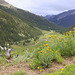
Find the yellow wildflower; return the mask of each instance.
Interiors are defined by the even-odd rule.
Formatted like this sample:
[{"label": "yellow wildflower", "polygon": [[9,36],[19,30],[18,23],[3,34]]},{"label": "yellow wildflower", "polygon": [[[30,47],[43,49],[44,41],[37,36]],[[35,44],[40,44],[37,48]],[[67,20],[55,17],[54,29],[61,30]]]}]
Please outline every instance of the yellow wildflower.
[{"label": "yellow wildflower", "polygon": [[67,36],[64,37],[67,38]]},{"label": "yellow wildflower", "polygon": [[30,65],[32,65],[31,63]]},{"label": "yellow wildflower", "polygon": [[67,42],[65,39],[65,44]]},{"label": "yellow wildflower", "polygon": [[70,69],[72,69],[71,67]]},{"label": "yellow wildflower", "polygon": [[48,37],[51,38],[51,36]]},{"label": "yellow wildflower", "polygon": [[50,40],[53,41],[53,40],[54,39]]},{"label": "yellow wildflower", "polygon": [[57,37],[56,34],[55,37]]},{"label": "yellow wildflower", "polygon": [[67,66],[67,65],[66,64],[66,66]]},{"label": "yellow wildflower", "polygon": [[69,33],[72,33],[74,31],[69,31]]},{"label": "yellow wildflower", "polygon": [[56,34],[59,35],[59,33]]},{"label": "yellow wildflower", "polygon": [[74,27],[73,29],[75,29]]},{"label": "yellow wildflower", "polygon": [[59,72],[62,73],[62,71]]},{"label": "yellow wildflower", "polygon": [[36,68],[39,69],[39,67]]},{"label": "yellow wildflower", "polygon": [[49,47],[48,48],[49,50]]},{"label": "yellow wildflower", "polygon": [[68,36],[69,38],[71,37],[69,36]]},{"label": "yellow wildflower", "polygon": [[46,51],[45,53],[47,53]]},{"label": "yellow wildflower", "polygon": [[34,63],[33,64],[34,66]]},{"label": "yellow wildflower", "polygon": [[64,70],[64,68],[61,69]]},{"label": "yellow wildflower", "polygon": [[45,43],[44,46],[45,48]]},{"label": "yellow wildflower", "polygon": [[51,48],[50,51],[52,51]]},{"label": "yellow wildflower", "polygon": [[53,37],[53,35],[50,36]]},{"label": "yellow wildflower", "polygon": [[37,52],[40,53],[40,51]]},{"label": "yellow wildflower", "polygon": [[47,42],[46,40],[45,42]]},{"label": "yellow wildflower", "polygon": [[39,46],[42,47],[42,46],[43,45]]},{"label": "yellow wildflower", "polygon": [[48,50],[50,49],[45,49]]},{"label": "yellow wildflower", "polygon": [[74,30],[73,32],[75,32]]},{"label": "yellow wildflower", "polygon": [[45,45],[48,46],[48,44]]},{"label": "yellow wildflower", "polygon": [[60,38],[63,40],[63,37]]},{"label": "yellow wildflower", "polygon": [[42,53],[44,51],[39,51]]},{"label": "yellow wildflower", "polygon": [[68,34],[68,32],[65,33]]},{"label": "yellow wildflower", "polygon": [[56,52],[57,54],[57,51]]},{"label": "yellow wildflower", "polygon": [[57,39],[58,38],[54,39],[57,40]]},{"label": "yellow wildflower", "polygon": [[50,41],[49,42],[50,44]]},{"label": "yellow wildflower", "polygon": [[53,39],[55,38],[54,36]]},{"label": "yellow wildflower", "polygon": [[65,34],[66,33],[63,33],[63,37]]},{"label": "yellow wildflower", "polygon": [[42,72],[42,70],[39,71]]}]

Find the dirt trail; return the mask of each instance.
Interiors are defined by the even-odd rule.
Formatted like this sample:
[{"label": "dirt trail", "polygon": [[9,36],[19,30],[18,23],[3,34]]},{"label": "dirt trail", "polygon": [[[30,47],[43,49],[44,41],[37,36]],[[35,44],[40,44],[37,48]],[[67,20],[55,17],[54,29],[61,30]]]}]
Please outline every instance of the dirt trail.
[{"label": "dirt trail", "polygon": [[[38,75],[39,73],[42,75],[43,73],[47,73],[45,74],[50,73],[56,71],[58,69],[60,69],[66,67],[62,64],[55,62],[54,63],[53,61],[52,66],[50,66],[50,67],[43,70],[43,72],[41,72],[41,73],[37,70],[33,70],[30,68],[28,63],[19,63],[16,65],[11,66],[7,67],[3,66],[2,67],[0,70],[0,74],[2,75],[6,75],[7,73],[7,75],[17,71],[20,71],[21,70],[26,72],[27,74],[25,75]],[[66,58],[64,59],[63,57],[63,63],[65,63],[67,65],[73,64],[73,60],[72,57],[70,58]]]}]

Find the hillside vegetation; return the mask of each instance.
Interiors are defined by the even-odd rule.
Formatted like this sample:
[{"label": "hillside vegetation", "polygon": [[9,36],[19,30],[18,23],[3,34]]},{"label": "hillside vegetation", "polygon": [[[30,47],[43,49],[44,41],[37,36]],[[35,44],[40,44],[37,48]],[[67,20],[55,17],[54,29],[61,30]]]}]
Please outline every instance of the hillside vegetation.
[{"label": "hillside vegetation", "polygon": [[39,35],[43,34],[42,33],[42,29],[45,30],[61,30],[62,28],[58,26],[51,22],[50,22],[44,18],[40,16],[36,15],[24,10],[16,8],[17,7],[12,6],[6,2],[5,1],[1,1],[0,6],[0,28],[1,30],[0,31],[1,35],[0,33],[1,37],[0,38],[1,42],[0,43],[1,45],[6,43],[7,45],[8,42],[12,43],[10,42],[24,41],[24,45],[26,41],[28,42],[32,40],[30,39],[34,39],[34,40],[38,39]]},{"label": "hillside vegetation", "polygon": [[5,44],[6,41],[6,43],[9,42],[14,42],[18,41],[25,40],[36,37],[37,36],[42,34],[43,33],[39,30],[31,26],[30,26],[21,20],[16,17],[15,17],[0,9],[0,44]]},{"label": "hillside vegetation", "polygon": [[60,30],[60,33],[65,33],[69,31],[73,31],[73,29],[75,26],[75,24],[71,26],[62,30]]},{"label": "hillside vegetation", "polygon": [[[44,35],[44,38],[42,35],[39,39],[39,40],[36,41],[35,45],[31,45],[25,46],[19,44],[17,45],[11,45],[15,51],[14,51],[10,54],[12,54],[13,61],[10,63],[4,63],[6,64],[2,66],[4,67],[4,66],[7,67],[3,70],[7,69],[8,69],[9,71],[8,66],[9,68],[12,67],[10,68],[14,67],[14,69],[16,68],[22,70],[23,67],[24,69],[24,71],[26,71],[27,75],[30,71],[33,71],[30,73],[34,74],[32,72],[36,72],[34,73],[38,75],[37,71],[39,71],[39,73],[43,73],[46,69],[49,69],[49,75],[72,75],[74,72],[75,66],[74,68],[75,64],[71,65],[70,64],[73,64],[71,63],[68,62],[67,57],[68,58],[71,58],[71,60],[69,60],[69,61],[74,63],[75,61],[75,55],[74,57],[75,53],[75,28],[73,28],[73,31],[65,32],[67,33],[63,35],[55,32],[50,32]],[[26,73],[22,71],[15,70],[19,72],[14,72],[17,74]],[[1,70],[1,73],[5,74],[7,72],[2,71],[3,69],[1,66],[0,72]],[[2,56],[0,59],[1,60],[2,60],[1,64],[5,62],[5,59],[4,61]],[[13,56],[16,54],[20,55],[19,56],[14,58]],[[54,66],[56,67],[54,67],[53,63],[55,62],[56,65],[56,63],[59,64]],[[14,74],[13,71],[10,70],[9,74],[10,73]],[[52,69],[54,70],[51,70],[52,66],[52,64],[54,68]],[[64,62],[64,58],[66,62],[65,64]],[[62,65],[62,67],[58,66],[59,65]],[[68,64],[69,63],[69,64],[71,66],[66,65]],[[17,67],[14,66],[16,64]],[[55,73],[55,69],[57,70]],[[26,65],[28,64],[29,66]],[[28,68],[28,72],[27,70]],[[51,72],[53,73],[50,73]]]},{"label": "hillside vegetation", "polygon": [[24,10],[13,7],[14,8],[3,7],[5,6],[0,6],[0,10],[1,9],[14,16],[15,16],[20,19],[26,23],[31,26],[41,28],[39,29],[50,30],[52,29],[53,30],[60,30],[62,28],[58,26],[51,22],[40,16],[36,15]]},{"label": "hillside vegetation", "polygon": [[64,12],[57,15],[52,15],[54,16],[47,17],[48,20],[62,27],[63,27],[67,28],[75,24],[75,10],[71,10]]}]

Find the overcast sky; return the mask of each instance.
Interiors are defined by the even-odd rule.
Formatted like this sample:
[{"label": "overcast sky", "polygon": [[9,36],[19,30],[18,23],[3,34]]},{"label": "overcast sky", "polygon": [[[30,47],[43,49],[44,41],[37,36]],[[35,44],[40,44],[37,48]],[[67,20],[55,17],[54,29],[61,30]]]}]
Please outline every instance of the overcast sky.
[{"label": "overcast sky", "polygon": [[53,15],[58,14],[64,11],[68,10],[75,9],[75,0],[4,0],[6,1],[14,6],[22,9],[27,10],[38,15],[43,15],[41,16],[49,15]]}]

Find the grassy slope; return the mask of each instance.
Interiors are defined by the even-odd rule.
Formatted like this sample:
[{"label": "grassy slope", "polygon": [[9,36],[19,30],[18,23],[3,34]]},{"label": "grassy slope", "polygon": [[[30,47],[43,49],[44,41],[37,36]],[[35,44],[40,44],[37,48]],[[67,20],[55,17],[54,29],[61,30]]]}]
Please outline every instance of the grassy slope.
[{"label": "grassy slope", "polygon": [[67,28],[60,31],[62,33],[68,32],[69,31],[73,31],[73,29],[75,26],[75,24]]},{"label": "grassy slope", "polygon": [[[54,29],[52,30],[56,30],[62,28],[58,26],[51,22],[50,22],[44,18],[40,16],[38,16],[27,11],[24,11],[24,10],[13,7],[14,8],[3,7],[5,6],[0,6],[0,10],[1,9],[19,18],[26,23],[31,26],[36,27],[47,30]],[[49,29],[49,27],[50,27],[50,28]]]},{"label": "grassy slope", "polygon": [[75,64],[71,64],[71,65],[64,68],[64,70],[60,69],[62,70],[57,70],[56,72],[47,74],[42,74],[45,75],[75,75]]},{"label": "grassy slope", "polygon": [[[30,26],[29,25],[25,23],[21,20],[16,17],[15,17],[0,9],[0,37],[1,35],[0,40],[1,41],[3,42],[6,41],[16,41],[23,40],[23,36],[25,39],[25,37],[30,38],[31,37],[35,37],[41,34],[42,32],[35,28]],[[19,36],[19,34],[20,34],[20,35]],[[2,42],[0,42],[0,43],[1,43]]]},{"label": "grassy slope", "polygon": [[75,26],[75,24],[69,27],[70,28],[65,29],[65,31],[69,31],[73,30],[73,29]]},{"label": "grassy slope", "polygon": [[[29,45],[28,46],[14,45],[12,46],[15,49],[15,52],[13,52],[11,53],[13,55],[19,54],[19,57],[18,58],[16,58],[15,62],[20,60],[20,61],[23,61],[24,60],[24,62],[29,61],[30,58],[30,56],[33,56],[35,50],[36,51],[37,48],[40,47],[40,45],[42,45],[43,44],[46,43],[45,41],[42,41],[43,38],[48,38],[49,37],[49,35],[52,35],[52,34],[55,35],[55,34],[58,34],[56,32],[52,32],[52,33],[46,34],[44,35],[44,37],[43,36],[40,37],[41,41],[39,40],[40,42],[38,44],[35,44],[35,46]],[[47,75],[73,75],[74,72],[74,69],[75,69],[74,65],[75,66],[75,64],[72,65],[70,66],[65,67],[63,71],[62,70],[59,70],[53,73],[47,74]],[[29,50],[27,50],[28,51],[28,53],[26,53],[26,48],[29,48]],[[10,66],[11,63],[6,64],[6,66]],[[59,38],[59,36],[62,37],[62,35],[61,34],[58,35],[58,38]],[[21,57],[24,57],[23,59]],[[53,42],[53,44],[55,43]],[[26,59],[24,59],[26,57]],[[60,73],[62,71],[62,73]],[[54,48],[52,49],[53,50]],[[59,58],[58,58],[59,61]],[[42,49],[42,50],[44,50]],[[23,55],[23,54],[25,54]],[[24,56],[24,55],[26,55]],[[41,39],[42,38],[42,39]],[[50,47],[51,48],[51,47]],[[65,49],[66,50],[66,49]],[[32,54],[32,55],[31,55]],[[20,55],[21,55],[21,56]],[[45,57],[44,57],[45,58]],[[32,60],[32,59],[31,60]],[[46,74],[45,74],[46,75]]]}]

